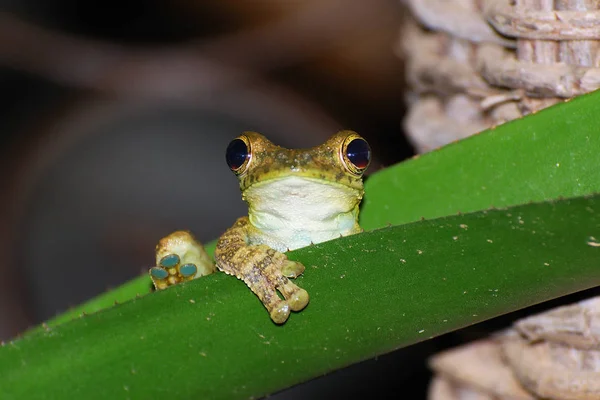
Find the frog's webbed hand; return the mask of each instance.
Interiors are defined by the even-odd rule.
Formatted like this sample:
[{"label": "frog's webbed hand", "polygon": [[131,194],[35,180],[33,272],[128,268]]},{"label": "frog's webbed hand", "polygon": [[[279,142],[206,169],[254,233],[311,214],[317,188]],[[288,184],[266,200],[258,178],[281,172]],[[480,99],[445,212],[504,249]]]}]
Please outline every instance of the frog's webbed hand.
[{"label": "frog's webbed hand", "polygon": [[[249,245],[247,239],[248,217],[242,217],[220,237],[215,250],[215,258],[219,269],[244,281],[247,285],[259,298],[270,314],[272,321],[278,324],[284,323],[287,319],[291,310],[300,311],[306,306],[310,297],[306,291],[289,281],[288,277],[296,277],[304,271],[304,266],[297,262],[288,260],[286,255],[273,249],[266,245]],[[285,300],[281,300],[277,292],[281,293]]]},{"label": "frog's webbed hand", "polygon": [[165,289],[170,286],[182,282],[191,280],[214,272],[215,266],[205,251],[202,245],[187,231],[176,231],[161,239],[156,247],[156,266],[149,269],[149,274],[156,289]]}]

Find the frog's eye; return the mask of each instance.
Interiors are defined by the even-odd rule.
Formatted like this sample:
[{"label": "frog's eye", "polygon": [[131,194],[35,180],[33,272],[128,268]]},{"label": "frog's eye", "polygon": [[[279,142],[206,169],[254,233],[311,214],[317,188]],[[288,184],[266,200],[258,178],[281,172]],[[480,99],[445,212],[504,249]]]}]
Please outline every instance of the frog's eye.
[{"label": "frog's eye", "polygon": [[249,140],[244,136],[240,136],[230,142],[226,150],[226,161],[229,167],[236,175],[240,175],[246,170],[251,158],[251,152]]},{"label": "frog's eye", "polygon": [[351,172],[358,175],[362,174],[368,168],[371,158],[371,150],[368,143],[358,135],[350,135],[345,141],[342,147],[342,155],[345,166]]}]

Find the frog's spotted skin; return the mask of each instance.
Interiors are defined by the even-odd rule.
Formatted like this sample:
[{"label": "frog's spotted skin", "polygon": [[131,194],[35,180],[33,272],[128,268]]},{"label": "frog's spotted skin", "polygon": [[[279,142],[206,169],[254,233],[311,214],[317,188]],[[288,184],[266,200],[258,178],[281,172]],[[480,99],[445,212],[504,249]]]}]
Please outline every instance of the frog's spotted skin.
[{"label": "frog's spotted skin", "polygon": [[[249,224],[249,217],[240,217],[235,224],[220,237],[215,252],[218,268],[222,271],[243,280],[258,297],[268,310],[273,321],[280,324],[286,321],[291,310],[300,311],[306,306],[309,300],[308,293],[291,282],[286,276],[297,277],[304,271],[304,265],[288,260],[284,254],[275,250],[264,244],[254,245],[249,245],[247,232]],[[282,294],[285,300],[279,298],[277,291]]]},{"label": "frog's spotted skin", "polygon": [[[241,218],[219,238],[215,252],[217,268],[244,281],[263,303],[275,323],[282,324],[287,320],[290,311],[301,311],[310,302],[308,293],[288,280],[303,273],[305,267],[300,263],[288,260],[283,252],[363,231],[358,224],[359,204],[363,195],[362,175],[370,162],[370,150],[366,141],[353,131],[340,131],[322,145],[308,149],[287,149],[275,145],[257,132],[245,132],[229,144],[226,156],[230,168],[238,177],[243,198],[249,205],[248,217]],[[156,258],[158,263],[166,261],[162,258],[175,254],[182,258],[180,253],[173,251]],[[174,258],[166,258],[167,263],[173,262]]]},{"label": "frog's spotted skin", "polygon": [[172,233],[168,236],[160,240],[156,248],[156,266],[149,270],[150,277],[156,289],[164,289],[172,285],[197,278],[214,272],[215,266],[201,244],[197,242],[193,236],[187,231],[177,231]]}]

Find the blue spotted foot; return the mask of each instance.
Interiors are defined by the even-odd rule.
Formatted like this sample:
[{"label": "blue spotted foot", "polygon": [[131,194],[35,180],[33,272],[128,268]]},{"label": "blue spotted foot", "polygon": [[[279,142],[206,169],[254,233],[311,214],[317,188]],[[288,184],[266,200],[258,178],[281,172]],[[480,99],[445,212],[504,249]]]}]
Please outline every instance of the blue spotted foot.
[{"label": "blue spotted foot", "polygon": [[173,285],[200,277],[211,273],[215,271],[214,264],[205,251],[202,245],[187,231],[176,231],[165,237],[160,240],[156,248],[156,266],[149,269],[149,274],[156,289],[161,290]]}]

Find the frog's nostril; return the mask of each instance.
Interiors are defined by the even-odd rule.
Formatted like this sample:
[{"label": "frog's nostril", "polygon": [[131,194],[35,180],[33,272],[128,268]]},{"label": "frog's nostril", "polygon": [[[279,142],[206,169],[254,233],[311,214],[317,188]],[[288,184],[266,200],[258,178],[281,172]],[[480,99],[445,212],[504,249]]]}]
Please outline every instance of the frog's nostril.
[{"label": "frog's nostril", "polygon": [[226,161],[231,170],[237,174],[242,173],[245,168],[250,157],[250,151],[249,146],[246,141],[240,138],[237,138],[231,141],[226,150]]}]

